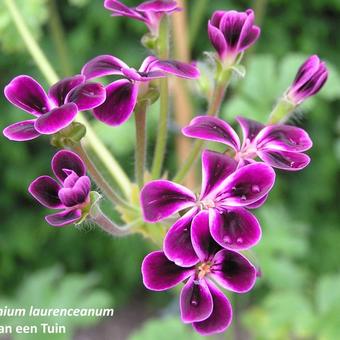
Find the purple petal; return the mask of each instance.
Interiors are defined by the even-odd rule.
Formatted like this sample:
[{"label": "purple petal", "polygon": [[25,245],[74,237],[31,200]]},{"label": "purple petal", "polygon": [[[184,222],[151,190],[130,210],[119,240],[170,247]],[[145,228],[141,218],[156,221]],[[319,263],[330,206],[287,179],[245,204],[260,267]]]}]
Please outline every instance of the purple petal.
[{"label": "purple petal", "polygon": [[246,206],[245,207],[245,208],[250,209],[254,209],[258,208],[264,204],[268,197],[268,194],[262,197],[262,198],[255,202]]},{"label": "purple petal", "polygon": [[253,26],[247,33],[244,37],[242,37],[239,43],[239,51],[243,51],[247,49],[257,41],[260,35],[261,31],[259,27],[255,26]]},{"label": "purple petal", "polygon": [[205,279],[197,280],[192,276],[181,290],[180,301],[180,308],[182,321],[185,323],[190,323],[204,320],[208,318],[211,314],[213,309],[213,300]]},{"label": "purple petal", "polygon": [[78,112],[77,106],[73,103],[69,103],[54,109],[49,112],[39,117],[35,122],[35,128],[39,133],[48,135],[53,134],[61,130],[71,124],[75,118]]},{"label": "purple petal", "polygon": [[297,105],[299,104],[309,97],[317,93],[322,87],[326,81],[328,77],[328,71],[326,66],[324,62],[321,62],[317,55],[313,55],[305,61],[298,71],[297,75],[291,87],[289,88],[287,96],[292,101]]},{"label": "purple petal", "polygon": [[210,223],[210,231],[212,236],[215,240],[218,243],[224,248],[232,250],[244,250],[256,245],[259,241],[261,237],[261,230],[260,225],[255,216],[243,208],[234,207],[222,210],[212,209]]},{"label": "purple petal", "polygon": [[200,322],[193,322],[193,328],[200,334],[206,336],[224,332],[228,328],[231,323],[232,319],[232,306],[227,298],[211,281],[207,280],[207,284],[213,299],[213,310],[210,316],[206,319]]},{"label": "purple petal", "polygon": [[240,125],[243,133],[244,144],[247,140],[250,142],[254,141],[253,140],[265,126],[265,125],[256,121],[242,117],[238,116],[236,119]]},{"label": "purple petal", "polygon": [[210,276],[219,284],[223,287],[229,290],[240,293],[244,293],[252,289],[255,283],[257,270],[245,257],[238,253],[230,250],[223,249],[216,254],[213,260],[213,264],[211,268]]},{"label": "purple petal", "polygon": [[227,51],[227,46],[226,41],[222,32],[216,27],[212,24],[210,20],[209,19],[208,26],[208,33],[209,39],[213,46],[216,50],[220,58],[223,59],[226,57]]},{"label": "purple petal", "polygon": [[260,30],[259,27],[253,25],[254,23],[254,14],[253,10],[250,9],[246,11],[247,17],[247,18],[242,28],[242,29],[239,40],[238,46],[238,50],[239,52],[243,51],[251,46],[258,38],[260,34]]},{"label": "purple petal", "polygon": [[165,237],[163,247],[164,252],[168,259],[172,261],[176,264],[182,267],[189,267],[197,264],[199,260],[196,254],[192,245],[190,233],[191,227],[191,223],[193,218],[197,212],[197,209],[191,209],[172,226],[168,231]]},{"label": "purple petal", "polygon": [[258,151],[258,156],[266,163],[272,167],[290,171],[297,171],[302,169],[306,167],[310,162],[310,157],[302,153],[290,152],[286,151],[274,150],[269,150],[263,149],[265,150]]},{"label": "purple petal", "polygon": [[238,53],[239,51],[237,50],[239,45],[241,33],[246,21],[248,17],[247,13],[243,12],[239,12],[232,10],[226,12],[221,19],[219,25],[220,29],[223,33],[227,44],[229,53]]},{"label": "purple petal", "polygon": [[25,111],[32,114],[37,117],[49,111],[51,107],[49,100],[44,90],[38,82],[29,76],[23,75],[15,78],[5,87],[4,92],[5,96],[12,104]]},{"label": "purple petal", "polygon": [[85,81],[85,77],[82,75],[76,75],[76,76],[65,78],[61,80],[52,86],[49,90],[48,94],[49,98],[53,101],[56,106],[61,106],[66,103],[65,99],[69,92],[76,87],[81,84]]},{"label": "purple petal", "polygon": [[59,184],[52,178],[48,176],[40,176],[31,183],[28,189],[31,195],[43,205],[48,208],[55,209],[63,208],[63,205],[58,197],[58,193],[61,188]]},{"label": "purple petal", "polygon": [[150,68],[149,66],[149,71],[156,71],[160,70],[178,77],[191,79],[195,79],[199,77],[200,73],[198,69],[194,66],[189,64],[177,61],[171,60],[158,60],[151,64]]},{"label": "purple petal", "polygon": [[218,10],[213,13],[210,21],[213,26],[218,27],[220,26],[220,23],[223,16],[225,15],[226,11]]},{"label": "purple petal", "polygon": [[158,291],[166,290],[171,288],[175,286],[179,283],[188,278],[195,270],[191,268],[183,268],[178,266],[174,263],[169,260],[162,251],[156,251],[147,255],[144,259],[142,265],[142,269],[143,282],[146,287],[151,290]]},{"label": "purple petal", "polygon": [[223,143],[231,147],[237,152],[240,148],[240,142],[238,137],[236,133],[231,126],[221,119],[215,117],[205,116],[198,116],[193,119],[188,126],[182,129],[182,133],[186,136],[196,138]]},{"label": "purple petal", "polygon": [[139,69],[139,72],[144,73],[149,72],[152,67],[153,64],[159,60],[157,57],[153,56],[149,56],[145,58],[142,64]]},{"label": "purple petal", "polygon": [[295,87],[299,87],[304,85],[317,71],[319,68],[320,64],[320,60],[318,56],[316,55],[312,55],[301,65],[299,69],[292,85]]},{"label": "purple petal", "polygon": [[65,210],[61,212],[49,215],[46,216],[45,219],[50,225],[58,227],[74,223],[78,221],[81,217],[82,213],[81,209],[77,209],[75,210]]},{"label": "purple petal", "polygon": [[202,154],[202,187],[201,191],[200,200],[207,196],[213,190],[217,187],[231,174],[236,170],[237,166],[237,162],[233,159],[223,154],[208,150],[204,150]]},{"label": "purple petal", "polygon": [[93,110],[94,116],[99,120],[110,126],[117,126],[122,124],[129,118],[133,111],[135,107],[137,101],[138,91],[138,86],[134,84],[127,80],[119,80],[112,83],[106,87],[106,99],[104,103],[97,107]]},{"label": "purple petal", "polygon": [[109,55],[102,55],[96,57],[92,59],[83,66],[81,73],[87,78],[85,79],[90,79],[107,75],[122,75],[121,68],[128,68],[128,65],[119,59],[113,56]]},{"label": "purple petal", "polygon": [[72,170],[80,177],[86,175],[86,168],[83,162],[79,156],[75,153],[71,151],[67,150],[61,150],[56,153],[52,159],[51,163],[51,167],[56,177],[63,183],[65,179],[69,176],[68,170]]},{"label": "purple petal", "polygon": [[77,106],[79,111],[89,110],[94,108],[100,105],[105,101],[106,97],[106,91],[103,85],[96,83],[85,83],[80,85],[75,88],[68,94],[66,98],[66,102],[74,102]]},{"label": "purple petal", "polygon": [[192,244],[195,251],[201,262],[205,262],[211,260],[218,250],[222,249],[215,241],[211,236],[209,228],[209,210],[204,210],[195,216],[192,222],[191,230],[191,234]]},{"label": "purple petal", "polygon": [[181,210],[194,206],[196,199],[194,194],[188,189],[181,185],[165,180],[157,180],[149,182],[145,185],[141,192],[141,205],[145,221],[154,222],[161,220]]},{"label": "purple petal", "polygon": [[170,13],[174,11],[179,10],[179,8],[176,2],[177,1],[170,0],[166,1],[162,0],[152,0],[150,1],[146,1],[142,3],[136,7],[136,10],[141,11],[150,12],[148,11],[155,12],[166,12]]},{"label": "purple petal", "polygon": [[25,141],[34,139],[40,136],[40,133],[35,130],[34,126],[35,122],[35,118],[34,120],[30,120],[22,121],[15,123],[5,128],[3,131],[4,136],[10,140],[17,141]]},{"label": "purple petal", "polygon": [[72,188],[75,184],[79,178],[79,177],[73,170],[65,169],[64,168],[64,172],[68,175],[67,176],[63,183],[63,187],[66,188]]},{"label": "purple petal", "polygon": [[275,172],[271,167],[263,163],[256,163],[247,165],[239,169],[229,176],[225,182],[221,184],[219,193],[216,196],[216,201],[220,202],[222,205],[231,206],[245,206],[256,202],[269,192],[273,186],[275,181]]},{"label": "purple petal", "polygon": [[141,14],[133,8],[128,7],[122,3],[116,0],[105,0],[104,3],[104,7],[109,10],[112,11],[112,16],[123,16],[127,17],[141,21],[146,22],[148,21],[146,17]]},{"label": "purple petal", "polygon": [[63,188],[59,191],[58,195],[62,203],[67,207],[73,207],[79,204],[83,204],[84,203],[88,200],[88,196],[91,188],[91,183],[89,177],[85,176],[81,176],[76,182],[72,188]]},{"label": "purple petal", "polygon": [[305,151],[312,147],[312,142],[308,134],[302,129],[297,127],[286,125],[275,125],[266,127],[257,135],[255,142],[257,146],[257,149],[292,151],[298,152]]}]

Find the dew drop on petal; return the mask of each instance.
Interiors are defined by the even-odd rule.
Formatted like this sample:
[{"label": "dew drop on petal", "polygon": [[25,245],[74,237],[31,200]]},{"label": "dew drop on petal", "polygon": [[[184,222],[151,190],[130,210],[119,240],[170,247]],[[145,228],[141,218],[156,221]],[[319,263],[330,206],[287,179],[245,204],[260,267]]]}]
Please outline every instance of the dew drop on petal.
[{"label": "dew drop on petal", "polygon": [[242,195],[241,198],[242,201],[245,201],[247,199],[246,196],[247,195]]},{"label": "dew drop on petal", "polygon": [[198,301],[196,299],[192,298],[190,302],[191,305],[193,306],[197,306],[198,305]]},{"label": "dew drop on petal", "polygon": [[230,237],[231,236],[224,236],[223,238],[223,242],[230,244],[232,243],[232,241]]},{"label": "dew drop on petal", "polygon": [[259,193],[260,192],[260,188],[259,185],[252,185],[251,189],[253,193]]},{"label": "dew drop on petal", "polygon": [[295,162],[293,161],[291,162],[290,163],[290,167],[293,167],[295,164]]},{"label": "dew drop on petal", "polygon": [[236,240],[236,243],[241,244],[243,243],[243,238],[242,237],[238,237]]}]

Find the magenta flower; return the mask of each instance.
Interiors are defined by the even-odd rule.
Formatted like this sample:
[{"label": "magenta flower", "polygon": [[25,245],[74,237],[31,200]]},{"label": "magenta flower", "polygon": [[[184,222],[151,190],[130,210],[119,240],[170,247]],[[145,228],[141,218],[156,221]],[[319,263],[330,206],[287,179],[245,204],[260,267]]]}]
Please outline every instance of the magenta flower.
[{"label": "magenta flower", "polygon": [[191,266],[197,263],[197,257],[192,244],[191,226],[196,215],[201,211],[209,211],[209,226],[211,235],[218,244],[226,249],[235,250],[247,249],[253,246],[261,239],[261,229],[256,217],[246,209],[256,207],[263,203],[275,180],[275,172],[267,165],[263,163],[257,163],[248,165],[236,170],[237,162],[233,159],[225,155],[211,151],[205,150],[202,155],[202,187],[200,196],[196,197],[193,192],[181,185],[165,180],[157,180],[147,183],[141,191],[141,205],[144,218],[147,222],[156,222],[166,218],[173,214],[184,210],[188,210],[169,230],[164,240],[163,248],[166,255],[170,260],[181,266]]},{"label": "magenta flower", "polygon": [[238,55],[256,42],[260,34],[260,28],[254,25],[254,12],[250,9],[245,12],[238,12],[233,10],[229,11],[215,11],[208,23],[208,33],[210,41],[216,50],[221,61],[230,65],[234,63]]},{"label": "magenta flower", "polygon": [[288,90],[286,95],[289,101],[293,102],[296,105],[300,104],[309,97],[317,93],[322,87],[325,83],[328,77],[328,71],[326,67],[325,62],[322,62],[317,55],[311,55],[302,65],[299,69],[295,79],[292,85]]},{"label": "magenta flower", "polygon": [[38,82],[29,76],[23,75],[15,78],[5,87],[4,93],[6,97],[12,104],[36,117],[37,118],[18,122],[7,127],[2,131],[8,139],[16,141],[24,141],[34,139],[43,134],[49,135],[57,132],[68,126],[75,118],[79,111],[91,109],[103,103],[105,99],[105,89],[101,84],[86,82],[84,76],[78,75],[59,81],[50,88],[47,94]]},{"label": "magenta flower", "polygon": [[161,251],[155,251],[146,256],[142,264],[142,272],[144,285],[150,290],[161,291],[169,289],[186,280],[185,284],[181,291],[180,298],[180,307],[182,322],[190,323],[197,332],[203,335],[209,335],[222,332],[230,325],[232,318],[232,310],[230,302],[226,297],[216,286],[213,281],[228,290],[239,293],[246,293],[254,286],[256,279],[256,268],[242,255],[234,251],[223,249],[211,238],[209,230],[209,211],[201,211],[193,220],[191,230],[193,248],[196,261],[194,265],[187,267],[175,263],[168,259],[165,253]]},{"label": "magenta flower", "polygon": [[146,1],[133,8],[129,8],[121,2],[116,0],[104,0],[104,7],[112,12],[112,16],[123,16],[131,18],[145,23],[149,30],[152,35],[158,36],[159,24],[164,15],[168,15],[180,10],[180,9],[177,5],[176,1],[168,0],[156,0]]},{"label": "magenta flower", "polygon": [[83,212],[88,209],[90,202],[89,196],[91,185],[90,179],[86,174],[86,168],[83,162],[79,156],[71,151],[61,150],[55,154],[51,162],[51,167],[55,176],[59,180],[57,181],[49,176],[40,176],[31,183],[28,189],[31,195],[43,205],[48,208],[53,209],[63,209],[62,211],[45,217],[46,221],[53,226],[62,226],[80,221],[83,216]]},{"label": "magenta flower", "polygon": [[235,152],[235,158],[239,163],[240,166],[255,162],[254,158],[258,157],[272,167],[287,170],[294,171],[301,170],[309,164],[310,158],[301,152],[308,150],[312,145],[312,141],[306,132],[300,128],[282,124],[266,126],[255,121],[240,117],[236,118],[241,127],[243,132],[243,142],[241,146],[239,137],[230,125],[221,119],[214,117],[200,116],[193,119],[188,126],[182,129],[182,133],[186,136],[223,143],[232,148]]},{"label": "magenta flower", "polygon": [[171,60],[158,60],[156,57],[150,56],[145,59],[138,71],[132,68],[116,57],[109,55],[101,55],[89,61],[82,69],[82,74],[88,79],[110,75],[117,75],[124,76],[126,79],[117,80],[109,84],[106,88],[106,99],[104,103],[93,110],[94,116],[99,120],[111,126],[115,126],[120,125],[126,121],[131,115],[136,105],[139,89],[141,84],[146,83],[152,80],[168,76],[170,74],[184,78],[198,78],[199,72],[195,66]]}]

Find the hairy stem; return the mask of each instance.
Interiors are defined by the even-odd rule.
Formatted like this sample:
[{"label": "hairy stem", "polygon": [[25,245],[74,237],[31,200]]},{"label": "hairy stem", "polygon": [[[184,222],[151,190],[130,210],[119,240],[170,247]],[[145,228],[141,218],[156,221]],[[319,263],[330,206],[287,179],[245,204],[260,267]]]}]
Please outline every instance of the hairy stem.
[{"label": "hairy stem", "polygon": [[[199,139],[195,141],[191,151],[186,160],[182,166],[173,179],[173,181],[180,183],[184,180],[188,173],[191,168],[196,162],[204,145],[204,141]],[[217,116],[219,112],[227,87],[229,83],[229,78],[227,81],[222,83],[217,81],[212,95],[207,114],[209,116]]]},{"label": "hairy stem", "polygon": [[63,76],[68,76],[72,74],[72,65],[69,57],[68,50],[66,44],[66,39],[63,28],[61,20],[59,14],[57,5],[55,0],[49,0],[48,4],[49,16],[50,18],[49,23],[51,34],[56,50],[61,67]]},{"label": "hairy stem", "polygon": [[[58,76],[50,64],[46,57],[33,37],[31,32],[27,26],[14,0],[5,0],[5,3],[16,27],[34,61],[50,85],[54,84],[59,80]],[[110,174],[115,180],[126,197],[129,197],[131,193],[131,182],[125,173],[115,159],[96,135],[84,115],[78,114],[77,120],[85,126],[87,131],[86,137],[84,139],[86,147],[90,147],[96,154],[100,160],[105,166]]]},{"label": "hairy stem", "polygon": [[[168,128],[168,114],[169,98],[168,79],[163,77],[160,81],[160,112],[158,126],[158,130],[151,173],[153,179],[160,177],[164,159],[166,148]],[[160,59],[167,59],[169,56],[169,35],[168,18],[165,16],[161,22],[160,26],[160,30],[158,42],[158,55]]]},{"label": "hairy stem", "polygon": [[95,165],[88,156],[87,153],[81,144],[76,145],[78,146],[73,147],[73,150],[79,155],[86,165],[88,171],[91,177],[96,184],[108,199],[113,203],[120,206],[130,209],[135,209],[131,205],[120,197],[112,188],[98,170]]},{"label": "hairy stem", "polygon": [[99,207],[95,207],[94,211],[90,211],[90,220],[91,220],[95,223],[105,232],[113,236],[120,237],[125,236],[131,233],[131,226],[133,225],[127,225],[123,227],[121,227],[116,224],[112,221],[103,213]]},{"label": "hairy stem", "polygon": [[137,104],[134,115],[135,117],[136,141],[135,169],[136,180],[138,185],[141,190],[144,184],[144,174],[146,159],[146,113],[148,102],[143,100],[141,103]]}]

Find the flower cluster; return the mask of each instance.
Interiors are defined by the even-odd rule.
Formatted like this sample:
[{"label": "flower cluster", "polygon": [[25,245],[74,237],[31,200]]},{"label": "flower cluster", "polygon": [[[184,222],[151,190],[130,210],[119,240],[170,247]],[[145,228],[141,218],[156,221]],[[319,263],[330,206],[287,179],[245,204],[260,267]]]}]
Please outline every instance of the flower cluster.
[{"label": "flower cluster", "polygon": [[[237,118],[243,134],[243,140],[228,123],[217,117],[227,86],[234,71],[239,70],[243,53],[258,40],[261,29],[254,24],[254,11],[215,11],[208,23],[208,36],[215,50],[214,87],[207,115],[195,117],[182,131],[185,136],[197,139],[184,172],[188,170],[201,154],[202,176],[201,193],[197,194],[179,183],[177,175],[173,181],[160,177],[166,142],[168,109],[168,85],[165,77],[173,76],[195,80],[201,75],[196,65],[160,58],[160,46],[167,45],[167,41],[162,41],[163,18],[181,9],[174,0],[149,0],[131,9],[118,0],[104,0],[104,7],[114,15],[128,17],[145,23],[150,31],[152,54],[145,58],[138,70],[113,55],[100,55],[87,62],[79,74],[63,79],[51,86],[47,93],[37,81],[26,75],[17,76],[5,88],[5,96],[15,106],[33,115],[33,119],[18,122],[5,128],[3,133],[10,140],[27,141],[44,134],[58,140],[52,145],[73,148],[81,157],[69,150],[58,151],[52,159],[51,167],[56,179],[49,176],[40,176],[31,183],[28,190],[35,199],[47,208],[61,210],[45,217],[51,226],[62,226],[83,221],[89,217],[110,235],[123,236],[131,233],[130,224],[121,228],[103,214],[91,189],[91,180],[86,174],[87,167],[92,179],[118,209],[124,222],[130,223],[131,215],[140,224],[142,214],[145,226],[178,215],[162,241],[162,249],[148,254],[142,264],[143,283],[149,290],[164,291],[184,282],[180,297],[180,309],[182,321],[191,324],[202,336],[222,332],[232,323],[232,307],[222,288],[238,293],[246,293],[253,288],[259,271],[241,252],[255,246],[261,239],[261,225],[252,211],[264,204],[275,182],[276,169],[292,171],[303,170],[311,161],[304,152],[312,147],[312,141],[305,130],[284,123],[291,112],[306,99],[319,91],[327,80],[328,72],[324,63],[314,54],[301,66],[295,79],[276,105],[266,124],[242,117]],[[78,113],[90,109],[96,119],[110,126],[122,125],[136,112],[136,178],[140,193],[141,212],[134,205],[133,198],[117,194],[97,168],[81,143],[81,139],[90,126],[85,124],[71,144],[63,143],[61,136],[67,135],[80,122],[74,122]],[[153,168],[150,177],[146,170],[146,110],[160,92],[161,97],[160,118]],[[95,146],[92,151],[100,150],[103,162],[116,167],[116,161],[105,162],[105,157],[111,156],[104,146],[98,147],[95,134],[91,131],[87,140]],[[223,143],[227,148],[221,153],[202,148],[204,141]],[[91,80],[112,75],[121,78],[106,85]],[[113,183],[117,184],[124,171],[117,166],[120,177],[113,174]],[[145,177],[154,179],[144,185]],[[130,183],[128,177],[123,186]]]},{"label": "flower cluster", "polygon": [[62,211],[45,217],[46,221],[53,226],[63,226],[69,224],[78,222],[84,218],[88,212],[90,203],[90,195],[91,183],[89,178],[86,174],[86,168],[83,162],[79,156],[71,151],[61,150],[54,155],[51,162],[51,167],[54,174],[58,181],[49,176],[40,176],[31,183],[28,190],[34,198],[47,208],[54,209],[62,209]]},{"label": "flower cluster", "polygon": [[16,141],[24,141],[34,139],[43,134],[49,135],[54,134],[65,128],[72,123],[79,111],[92,109],[103,103],[106,97],[103,85],[96,83],[91,83],[86,81],[84,76],[78,75],[64,79],[58,82],[51,87],[47,94],[38,82],[29,76],[22,75],[13,79],[5,88],[4,93],[7,99],[15,106],[38,118],[23,121],[13,124],[4,129],[3,133],[8,139]]},{"label": "flower cluster", "polygon": [[118,75],[126,78],[115,81],[106,86],[106,99],[104,103],[93,110],[95,117],[99,120],[109,125],[114,126],[122,124],[129,118],[137,103],[140,88],[142,93],[147,91],[146,86],[153,80],[165,77],[168,75],[174,75],[178,77],[192,79],[199,77],[199,72],[197,68],[191,65],[172,60],[160,60],[153,56],[150,56],[145,59],[138,71],[130,67],[125,63],[116,57],[109,55],[101,55],[91,60],[83,67],[82,72],[86,79],[90,79],[110,75]]}]

